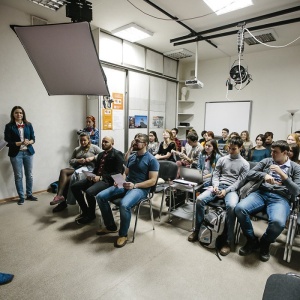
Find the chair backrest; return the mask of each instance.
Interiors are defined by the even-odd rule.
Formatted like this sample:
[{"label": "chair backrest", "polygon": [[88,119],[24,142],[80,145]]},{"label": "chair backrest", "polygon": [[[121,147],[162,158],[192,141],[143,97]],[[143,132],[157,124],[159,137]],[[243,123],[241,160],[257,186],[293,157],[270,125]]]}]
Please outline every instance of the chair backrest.
[{"label": "chair backrest", "polygon": [[203,182],[203,176],[201,171],[197,169],[190,168],[182,166],[180,168],[180,177],[185,180],[188,181],[192,182],[199,183],[199,184]]},{"label": "chair backrest", "polygon": [[173,180],[177,177],[178,166],[174,162],[170,161],[159,160],[160,167],[158,177],[163,179],[164,181]]}]

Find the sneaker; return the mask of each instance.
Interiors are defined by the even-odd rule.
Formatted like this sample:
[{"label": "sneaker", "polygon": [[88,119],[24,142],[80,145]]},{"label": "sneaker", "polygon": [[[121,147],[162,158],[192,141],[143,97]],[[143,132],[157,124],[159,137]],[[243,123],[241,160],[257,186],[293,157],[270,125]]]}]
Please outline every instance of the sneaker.
[{"label": "sneaker", "polygon": [[99,235],[104,235],[112,233],[117,233],[118,231],[119,230],[115,227],[117,229],[113,229],[113,230],[106,227],[100,229],[98,230],[97,230],[96,234]]},{"label": "sneaker", "polygon": [[188,241],[190,242],[194,242],[198,240],[198,236],[199,232],[200,231],[196,230],[192,232],[188,237]]},{"label": "sneaker", "polygon": [[87,216],[83,217],[79,219],[76,220],[76,223],[80,225],[84,225],[92,222],[96,217],[97,216],[90,217],[92,216]]},{"label": "sneaker", "polygon": [[126,244],[128,239],[127,236],[125,237],[119,237],[115,243],[114,244],[115,247],[118,248],[124,247]]},{"label": "sneaker", "polygon": [[19,199],[17,203],[19,205],[23,205],[24,203],[24,199]]},{"label": "sneaker", "polygon": [[34,201],[38,201],[38,198],[33,196],[34,195],[29,195],[31,196],[27,196],[26,199],[27,200]]},{"label": "sneaker", "polygon": [[62,202],[56,206],[53,210],[53,214],[54,213],[62,211],[67,208],[67,204],[65,200],[64,202]]},{"label": "sneaker", "polygon": [[269,251],[270,243],[265,241],[262,239],[261,238],[260,245],[260,260],[264,262],[268,261],[270,258],[270,253]]},{"label": "sneaker", "polygon": [[223,256],[227,256],[231,251],[230,245],[227,243],[225,243],[220,250],[220,254]]},{"label": "sneaker", "polygon": [[62,196],[56,195],[52,201],[51,200],[50,205],[55,205],[60,204],[60,203],[65,201],[65,200],[64,196]]},{"label": "sneaker", "polygon": [[242,247],[239,250],[239,255],[244,256],[246,256],[250,254],[256,250],[260,248],[259,242],[257,238],[253,239],[248,238],[246,244]]}]

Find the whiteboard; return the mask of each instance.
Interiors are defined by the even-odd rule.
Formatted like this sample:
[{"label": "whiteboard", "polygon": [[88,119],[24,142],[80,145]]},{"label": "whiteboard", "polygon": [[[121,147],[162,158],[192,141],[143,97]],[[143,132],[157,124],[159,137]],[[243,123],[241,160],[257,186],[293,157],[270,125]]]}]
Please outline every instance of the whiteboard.
[{"label": "whiteboard", "polygon": [[234,131],[240,133],[245,130],[250,131],[251,112],[252,106],[252,100],[247,101],[231,101],[209,102],[205,102],[205,108],[204,129],[207,131],[213,131],[215,135],[220,135],[223,128],[228,128],[230,133]]}]

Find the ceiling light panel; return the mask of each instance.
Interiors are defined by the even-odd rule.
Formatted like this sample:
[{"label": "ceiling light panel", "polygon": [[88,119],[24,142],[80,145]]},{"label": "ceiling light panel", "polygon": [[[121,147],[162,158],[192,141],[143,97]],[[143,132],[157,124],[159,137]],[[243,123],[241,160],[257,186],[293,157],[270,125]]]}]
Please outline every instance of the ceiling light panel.
[{"label": "ceiling light panel", "polygon": [[203,0],[211,9],[213,11],[218,15],[219,15],[227,13],[253,5],[253,4],[252,0]]},{"label": "ceiling light panel", "polygon": [[65,0],[27,0],[31,2],[56,11],[57,10],[61,7],[66,4],[67,1]]},{"label": "ceiling light panel", "polygon": [[127,40],[131,42],[135,42],[149,37],[153,36],[153,32],[150,31],[134,23],[130,23],[130,24],[125,25],[116,29],[111,31],[112,34],[121,38]]}]

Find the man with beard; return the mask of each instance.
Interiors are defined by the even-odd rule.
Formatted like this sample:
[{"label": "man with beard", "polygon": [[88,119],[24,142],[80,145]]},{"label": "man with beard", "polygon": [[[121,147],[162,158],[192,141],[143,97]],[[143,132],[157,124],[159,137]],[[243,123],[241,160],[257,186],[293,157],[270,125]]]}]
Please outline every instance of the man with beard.
[{"label": "man with beard", "polygon": [[131,208],[137,204],[142,199],[146,197],[151,187],[155,185],[157,180],[159,168],[159,164],[155,157],[147,151],[147,147],[149,140],[146,134],[139,133],[135,137],[134,141],[132,143],[132,149],[136,152],[129,157],[126,165],[125,174],[125,181],[122,188],[118,187],[117,184],[99,193],[96,197],[103,219],[105,227],[104,227],[97,232],[98,235],[104,235],[117,232],[117,227],[115,223],[109,201],[114,198],[119,198],[123,197],[120,204],[120,223],[119,236],[114,245],[118,248],[124,247],[127,242],[127,235],[130,224],[131,216]]},{"label": "man with beard", "polygon": [[[119,151],[113,148],[114,143],[114,139],[106,135],[102,140],[102,148],[103,152],[99,153],[96,159],[95,167],[92,174],[88,174],[87,178],[76,182],[71,186],[71,190],[79,205],[81,209],[82,214],[78,216],[75,220],[76,223],[81,225],[86,224],[92,222],[95,218],[95,209],[96,205],[95,196],[100,192],[105,189],[114,184],[114,182],[111,175],[121,173],[123,169],[124,157],[121,151]],[[82,192],[83,190],[86,194],[86,202]]]},{"label": "man with beard", "polygon": [[226,241],[220,250],[220,254],[224,256],[228,255],[234,242],[234,236],[235,214],[234,209],[239,200],[239,196],[236,191],[243,185],[250,168],[249,164],[240,154],[243,144],[243,140],[239,137],[233,137],[228,140],[228,150],[229,154],[219,159],[213,172],[212,179],[212,186],[210,187],[197,198],[196,209],[196,223],[194,232],[188,236],[188,241],[193,242],[198,240],[198,236],[201,225],[204,219],[205,209],[206,204],[218,198],[224,198],[226,209],[227,237]]}]

